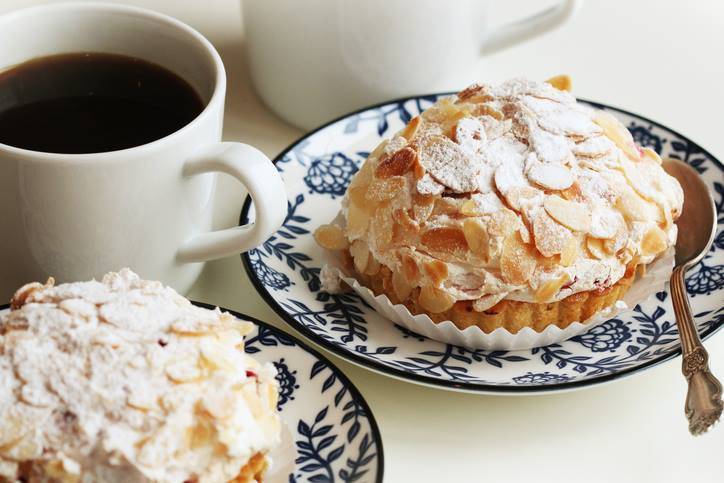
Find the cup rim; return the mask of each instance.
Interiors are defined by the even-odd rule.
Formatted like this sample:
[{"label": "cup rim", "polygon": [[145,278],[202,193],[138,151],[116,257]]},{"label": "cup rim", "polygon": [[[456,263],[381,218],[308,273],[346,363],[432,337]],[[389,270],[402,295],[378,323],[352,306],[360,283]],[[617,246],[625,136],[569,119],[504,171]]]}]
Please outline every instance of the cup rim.
[{"label": "cup rim", "polygon": [[116,13],[123,13],[155,20],[183,32],[199,44],[210,58],[214,66],[214,86],[211,96],[201,112],[187,124],[172,133],[148,143],[119,150],[88,153],[58,153],[32,150],[13,146],[0,142],[0,151],[21,156],[26,159],[31,158],[36,161],[69,162],[102,162],[107,159],[148,154],[162,149],[164,145],[181,137],[211,115],[211,111],[223,101],[226,85],[225,69],[219,53],[207,38],[191,26],[171,16],[152,10],[140,7],[122,4],[82,1],[74,2],[73,1],[33,6],[19,9],[0,15],[0,21],[12,21],[12,17],[18,17],[39,12],[49,15],[58,10],[77,9]]}]

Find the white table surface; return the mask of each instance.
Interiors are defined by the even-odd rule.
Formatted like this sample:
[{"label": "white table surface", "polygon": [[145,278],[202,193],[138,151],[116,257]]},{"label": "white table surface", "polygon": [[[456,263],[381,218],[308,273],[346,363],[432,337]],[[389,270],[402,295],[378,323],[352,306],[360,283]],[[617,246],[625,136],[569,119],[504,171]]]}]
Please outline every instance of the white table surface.
[{"label": "white table surface", "polygon": [[[551,395],[515,397],[460,394],[413,385],[373,373],[327,354],[354,382],[366,398],[381,428],[385,453],[385,482],[487,481],[599,481],[603,482],[724,481],[724,426],[696,439],[689,435],[683,413],[685,386],[678,359],[624,380],[574,392]],[[719,113],[724,106],[724,1],[699,1],[589,0],[571,23],[543,37],[488,58],[473,68],[481,79],[495,81],[517,75],[543,79],[561,72],[573,76],[575,94],[619,106],[656,120],[692,138],[719,158],[724,160],[724,137]],[[208,37],[221,53],[229,76],[224,137],[253,144],[272,158],[303,133],[274,116],[257,98],[250,84],[244,57],[240,4],[235,0],[137,0],[124,2],[159,10],[187,22]],[[189,297],[247,313],[293,332],[267,307],[249,282],[238,256],[209,263]],[[235,225],[245,194],[237,183],[224,177],[219,184],[217,226]],[[724,333],[707,342],[713,371],[724,379]],[[509,0],[497,18],[503,19],[536,9],[533,0]],[[43,2],[36,0],[2,0],[0,12]]]}]

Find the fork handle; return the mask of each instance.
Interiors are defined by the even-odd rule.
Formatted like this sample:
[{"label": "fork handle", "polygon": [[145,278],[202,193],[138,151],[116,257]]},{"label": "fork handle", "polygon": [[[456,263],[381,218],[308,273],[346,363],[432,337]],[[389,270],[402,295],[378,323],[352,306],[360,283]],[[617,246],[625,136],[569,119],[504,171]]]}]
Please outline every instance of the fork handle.
[{"label": "fork handle", "polygon": [[703,433],[718,420],[722,412],[722,384],[711,374],[708,364],[708,354],[701,341],[695,326],[684,282],[684,276],[688,266],[684,265],[675,267],[671,277],[671,290],[673,307],[679,331],[682,348],[682,371],[687,380],[688,388],[685,406],[685,413],[689,421],[689,429],[692,435],[697,435]]}]

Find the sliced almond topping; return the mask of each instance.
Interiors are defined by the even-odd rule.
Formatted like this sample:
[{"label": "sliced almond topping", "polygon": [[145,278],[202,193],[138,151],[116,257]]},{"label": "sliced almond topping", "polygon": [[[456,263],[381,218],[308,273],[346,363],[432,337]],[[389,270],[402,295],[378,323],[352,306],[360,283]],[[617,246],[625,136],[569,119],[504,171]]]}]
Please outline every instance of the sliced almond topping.
[{"label": "sliced almond topping", "polygon": [[640,155],[630,132],[624,126],[621,122],[612,115],[605,111],[599,109],[594,118],[594,122],[600,126],[604,130],[604,134],[612,141],[628,156],[632,159],[640,160]]},{"label": "sliced almond topping", "polygon": [[420,124],[421,120],[420,116],[413,117],[400,135],[408,140],[411,140],[414,136],[417,131]]},{"label": "sliced almond topping", "polygon": [[472,305],[474,310],[477,312],[483,312],[491,308],[497,304],[505,297],[506,293],[502,292],[503,293],[485,295],[474,301]]},{"label": "sliced almond topping", "polygon": [[401,149],[390,156],[382,159],[375,170],[376,177],[381,178],[387,178],[393,176],[400,176],[406,173],[412,166],[418,154],[410,147],[406,147]]},{"label": "sliced almond topping", "polygon": [[607,253],[603,246],[603,240],[596,238],[588,237],[586,241],[586,247],[592,256],[597,259],[603,259],[607,257]]},{"label": "sliced almond topping", "polygon": [[647,255],[656,255],[666,250],[668,246],[668,238],[665,232],[657,226],[652,226],[645,234],[642,239],[641,246],[642,254]]},{"label": "sliced almond topping", "polygon": [[621,226],[625,226],[625,222],[622,216],[619,212],[612,210],[603,208],[593,209],[591,216],[591,226],[589,231],[590,235],[596,238],[606,239],[610,239],[615,237]]},{"label": "sliced almond topping", "polygon": [[586,204],[564,199],[558,196],[553,195],[545,197],[544,207],[550,216],[563,225],[575,231],[588,232],[590,228],[591,218],[590,211]]},{"label": "sliced almond topping", "polygon": [[458,144],[443,136],[429,136],[420,145],[420,162],[427,172],[439,182],[457,193],[465,193],[477,190],[477,184],[476,179],[478,171],[476,165]]},{"label": "sliced almond topping", "polygon": [[314,233],[314,237],[317,243],[322,247],[329,250],[342,250],[348,248],[348,243],[341,228],[339,226],[330,224],[324,224],[317,228]]},{"label": "sliced almond topping", "polygon": [[347,194],[351,204],[353,204],[363,211],[371,215],[379,203],[373,203],[368,201],[366,196],[368,186],[356,186],[348,189]]},{"label": "sliced almond topping", "polygon": [[347,217],[347,234],[350,240],[353,240],[360,237],[365,234],[369,225],[370,214],[364,210],[358,207],[358,205],[354,203],[350,203],[348,208]]},{"label": "sliced almond topping", "polygon": [[360,273],[364,273],[371,257],[367,244],[361,240],[355,240],[350,247],[350,253],[353,258],[355,269]]},{"label": "sliced almond topping", "polygon": [[479,220],[475,218],[467,218],[463,224],[463,232],[468,245],[472,252],[483,260],[487,262],[489,254],[489,238],[487,230],[484,224]]},{"label": "sliced almond topping", "polygon": [[493,236],[506,237],[517,231],[519,226],[522,222],[518,216],[512,211],[508,209],[503,209],[503,210],[493,213],[487,223],[489,234]]},{"label": "sliced almond topping", "polygon": [[518,212],[522,212],[526,206],[534,202],[534,200],[543,194],[542,190],[529,186],[524,186],[522,187],[513,187],[505,194],[505,198],[509,205]]},{"label": "sliced almond topping", "polygon": [[372,162],[366,161],[353,177],[349,187],[349,189],[360,187],[364,190],[370,183],[374,175],[374,167]]},{"label": "sliced almond topping", "polygon": [[468,250],[468,245],[464,233],[458,227],[440,227],[429,229],[421,234],[421,242],[425,247],[434,252],[452,255],[459,255]]},{"label": "sliced almond topping", "polygon": [[573,153],[577,156],[593,158],[597,158],[605,155],[611,152],[615,145],[608,137],[604,135],[592,137],[574,145],[572,149]]},{"label": "sliced almond topping", "polygon": [[423,270],[425,274],[429,277],[434,286],[439,286],[447,279],[448,275],[448,271],[447,264],[439,260],[428,260],[423,265]]},{"label": "sliced almond topping", "polygon": [[422,195],[414,192],[412,200],[413,219],[419,223],[417,224],[423,224],[430,216],[434,208],[434,197],[430,195]]},{"label": "sliced almond topping", "polygon": [[570,169],[558,164],[550,164],[536,162],[528,164],[526,173],[529,180],[542,187],[553,190],[563,190],[568,188],[574,183],[575,179]]},{"label": "sliced almond topping", "polygon": [[624,248],[628,240],[628,231],[625,225],[621,225],[617,231],[616,235],[610,239],[603,240],[603,244],[604,250],[608,253],[612,255],[617,253]]},{"label": "sliced almond topping", "polygon": [[534,296],[536,302],[539,303],[550,302],[553,298],[569,280],[568,274],[562,273],[559,277],[543,282],[536,290]]},{"label": "sliced almond topping", "polygon": [[522,160],[517,162],[507,162],[503,163],[497,167],[494,177],[495,184],[501,194],[505,195],[512,189],[518,187],[531,187],[523,174]]},{"label": "sliced almond topping", "polygon": [[555,221],[544,211],[541,210],[533,217],[532,223],[535,245],[539,252],[545,257],[550,257],[563,252],[569,242],[573,237],[571,232],[565,227]]},{"label": "sliced almond topping", "polygon": [[[368,160],[373,160],[377,159],[384,154],[389,143],[389,139],[386,139],[381,142],[376,147],[370,154],[368,157]],[[365,164],[373,164],[369,163],[365,162]],[[364,164],[362,168],[364,170]],[[372,169],[372,174],[374,171]]]},{"label": "sliced almond topping", "polygon": [[393,176],[388,178],[382,179],[370,184],[365,196],[366,200],[374,204],[394,198],[399,192],[406,188],[406,181],[404,177],[398,176]]},{"label": "sliced almond topping", "polygon": [[420,276],[420,272],[417,263],[413,257],[408,254],[403,254],[401,257],[401,271],[409,282],[414,285],[418,281]]},{"label": "sliced almond topping", "polygon": [[397,297],[401,301],[405,301],[408,297],[413,287],[408,279],[400,272],[395,271],[392,275],[392,283],[394,291]]},{"label": "sliced almond topping", "polygon": [[571,237],[565,246],[560,255],[560,262],[562,266],[567,267],[572,265],[576,260],[578,256],[579,252],[579,240],[575,237]]},{"label": "sliced almond topping", "polygon": [[393,224],[394,226],[391,207],[384,205],[376,210],[370,225],[370,231],[371,235],[378,243],[379,247],[385,247],[391,243],[393,235]]},{"label": "sliced almond topping", "polygon": [[455,304],[455,299],[450,295],[444,291],[434,287],[428,286],[421,287],[419,298],[419,303],[422,308],[431,313],[440,313],[450,309]]},{"label": "sliced almond topping", "polygon": [[416,186],[417,192],[424,195],[437,195],[441,194],[444,190],[444,186],[436,181],[430,174],[426,173],[417,181]]},{"label": "sliced almond topping", "polygon": [[572,88],[572,83],[571,78],[567,75],[558,75],[544,81],[551,85],[555,88],[562,91],[570,92]]},{"label": "sliced almond topping", "polygon": [[507,237],[504,242],[501,254],[500,264],[502,279],[508,283],[516,285],[521,285],[527,282],[531,278],[536,266],[536,258],[532,248],[528,245],[524,244],[517,233]]},{"label": "sliced almond topping", "polygon": [[646,148],[642,148],[642,157],[645,159],[649,159],[654,161],[657,165],[661,165],[662,164],[662,160],[658,153],[652,149],[648,147],[644,147]]},{"label": "sliced almond topping", "polygon": [[413,244],[413,240],[419,232],[419,226],[409,215],[408,211],[403,209],[398,209],[393,212],[392,217],[394,221],[393,226],[393,233],[392,240],[395,244],[403,246],[408,246]]},{"label": "sliced almond topping", "polygon": [[478,84],[474,84],[459,92],[457,95],[458,100],[464,101],[485,91],[485,86]]},{"label": "sliced almond topping", "polygon": [[481,121],[477,118],[472,117],[468,117],[459,120],[454,129],[452,139],[461,146],[461,148],[469,154],[474,154],[484,147],[487,142],[487,137],[485,132],[485,128]]},{"label": "sliced almond topping", "polygon": [[627,184],[618,185],[619,193],[619,197],[617,201],[616,206],[627,220],[634,221],[653,221],[662,222],[664,219],[661,210],[655,205],[646,201]]}]

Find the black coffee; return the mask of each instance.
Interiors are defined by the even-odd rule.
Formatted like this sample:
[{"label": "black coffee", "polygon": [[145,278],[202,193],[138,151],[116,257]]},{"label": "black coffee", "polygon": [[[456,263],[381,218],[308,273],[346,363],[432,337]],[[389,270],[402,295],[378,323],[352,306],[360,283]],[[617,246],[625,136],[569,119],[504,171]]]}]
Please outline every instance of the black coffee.
[{"label": "black coffee", "polygon": [[30,150],[57,153],[92,153],[119,150],[148,143],[173,133],[193,120],[204,109],[200,97],[188,83],[176,74],[158,65],[133,57],[101,53],[72,53],[34,59],[0,73],[0,143]]}]

